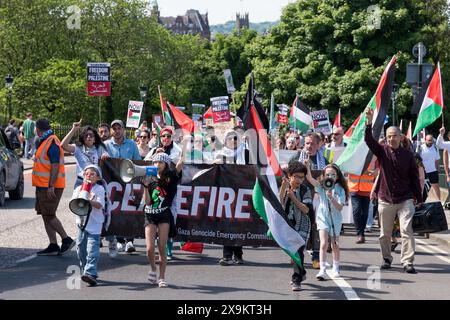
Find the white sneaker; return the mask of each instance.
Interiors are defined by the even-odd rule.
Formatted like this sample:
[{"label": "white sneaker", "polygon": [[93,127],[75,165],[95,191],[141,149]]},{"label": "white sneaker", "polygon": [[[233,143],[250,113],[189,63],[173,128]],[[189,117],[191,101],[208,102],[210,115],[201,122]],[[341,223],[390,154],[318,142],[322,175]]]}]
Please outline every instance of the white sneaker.
[{"label": "white sneaker", "polygon": [[118,253],[118,250],[116,241],[110,241],[109,244],[109,255],[112,259],[113,258],[117,257]]},{"label": "white sneaker", "polygon": [[338,269],[333,268],[331,272],[330,276],[335,279],[340,277],[341,276],[340,274],[340,270]]},{"label": "white sneaker", "polygon": [[132,242],[127,242],[126,245],[125,249],[126,253],[131,253],[136,251],[136,250]]},{"label": "white sneaker", "polygon": [[325,269],[320,269],[319,273],[316,276],[316,277],[319,281],[323,281],[326,280],[326,274]]},{"label": "white sneaker", "polygon": [[125,251],[125,245],[121,243],[118,242],[117,245],[117,250],[118,252],[122,252]]}]

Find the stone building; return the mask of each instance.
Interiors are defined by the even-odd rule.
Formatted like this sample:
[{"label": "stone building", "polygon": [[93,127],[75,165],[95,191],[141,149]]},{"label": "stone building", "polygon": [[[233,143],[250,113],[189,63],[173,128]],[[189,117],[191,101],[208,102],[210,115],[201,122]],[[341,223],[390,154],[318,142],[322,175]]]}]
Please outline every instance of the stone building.
[{"label": "stone building", "polygon": [[187,34],[191,34],[195,35],[198,34],[209,41],[211,40],[211,35],[208,18],[208,13],[203,15],[197,10],[191,9],[187,11],[185,15],[180,15],[176,17],[161,17],[157,1],[154,1],[152,5],[151,17],[157,20],[159,24],[163,25],[167,29],[172,31],[173,33],[181,35]]}]

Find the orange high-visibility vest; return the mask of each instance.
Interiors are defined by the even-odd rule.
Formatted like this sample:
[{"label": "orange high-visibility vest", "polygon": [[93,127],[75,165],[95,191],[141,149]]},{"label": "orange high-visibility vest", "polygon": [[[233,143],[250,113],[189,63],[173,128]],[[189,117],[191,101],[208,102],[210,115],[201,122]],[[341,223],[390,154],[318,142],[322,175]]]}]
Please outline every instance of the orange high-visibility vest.
[{"label": "orange high-visibility vest", "polygon": [[54,141],[60,150],[60,159],[59,166],[58,175],[55,181],[54,188],[65,188],[65,175],[64,156],[64,152],[60,145],[60,142],[56,135],[51,135],[42,143],[40,145],[35,155],[32,174],[32,185],[36,187],[41,187],[48,188],[49,186],[51,165],[50,160],[47,154],[48,150],[52,143]]},{"label": "orange high-visibility vest", "polygon": [[350,174],[348,176],[348,184],[349,192],[355,193],[360,192],[366,193],[370,193],[372,189],[374,182],[375,178],[373,174],[369,176],[369,173],[374,171],[375,167],[375,159],[372,159],[367,169],[362,175],[358,175]]}]

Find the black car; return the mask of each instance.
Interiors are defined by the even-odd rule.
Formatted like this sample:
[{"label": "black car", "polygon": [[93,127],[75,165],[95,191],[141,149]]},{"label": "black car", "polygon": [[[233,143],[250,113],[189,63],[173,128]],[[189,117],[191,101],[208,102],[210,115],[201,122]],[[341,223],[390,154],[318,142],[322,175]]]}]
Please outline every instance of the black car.
[{"label": "black car", "polygon": [[24,190],[24,171],[23,164],[12,148],[3,129],[0,129],[0,207],[5,205],[6,192],[9,192],[9,198],[13,200],[19,200],[23,198]]}]

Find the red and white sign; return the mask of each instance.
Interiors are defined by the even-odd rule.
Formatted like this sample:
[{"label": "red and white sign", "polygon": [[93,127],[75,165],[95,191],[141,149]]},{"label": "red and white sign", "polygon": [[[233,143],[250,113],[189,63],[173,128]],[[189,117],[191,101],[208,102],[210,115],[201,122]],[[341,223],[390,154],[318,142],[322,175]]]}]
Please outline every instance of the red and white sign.
[{"label": "red and white sign", "polygon": [[220,97],[210,98],[211,104],[211,108],[213,115],[213,122],[216,123],[225,122],[229,122],[231,119],[231,115],[229,110],[228,97],[229,96],[222,96]]},{"label": "red and white sign", "polygon": [[87,84],[88,96],[111,96],[111,90],[110,63],[87,63]]}]

